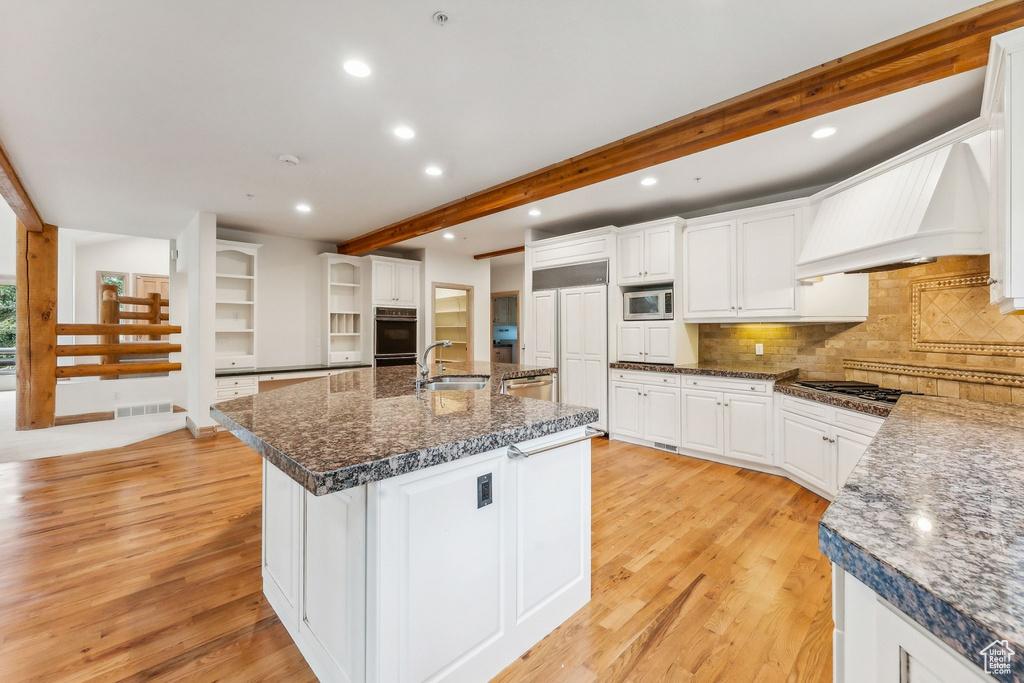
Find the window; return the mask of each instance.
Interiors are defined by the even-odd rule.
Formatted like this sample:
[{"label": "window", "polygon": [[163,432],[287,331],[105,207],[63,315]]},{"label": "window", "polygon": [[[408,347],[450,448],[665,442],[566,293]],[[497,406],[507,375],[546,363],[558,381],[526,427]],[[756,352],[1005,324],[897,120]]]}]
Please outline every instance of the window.
[{"label": "window", "polygon": [[0,374],[13,374],[15,358],[14,354],[16,327],[16,292],[15,285],[9,284],[0,284]]},{"label": "window", "polygon": [[108,272],[98,272],[99,286],[110,284],[117,286],[118,296],[124,296],[131,294],[127,289],[128,278],[126,273]]}]

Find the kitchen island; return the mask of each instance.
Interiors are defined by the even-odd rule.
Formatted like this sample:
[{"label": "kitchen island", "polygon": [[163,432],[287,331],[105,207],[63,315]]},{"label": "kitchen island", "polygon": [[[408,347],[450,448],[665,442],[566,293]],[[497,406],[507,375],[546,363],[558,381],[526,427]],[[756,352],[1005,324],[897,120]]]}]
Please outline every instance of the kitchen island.
[{"label": "kitchen island", "polygon": [[1024,406],[918,396],[902,396],[820,522],[819,546],[833,564],[834,651],[835,681],[895,683],[908,680],[953,683],[1024,680],[1024,460]]},{"label": "kitchen island", "polygon": [[417,396],[414,367],[360,369],[218,404],[210,410],[215,419],[263,456],[263,591],[315,673],[323,681],[485,680],[495,675],[590,600],[590,447],[586,425],[597,420],[597,410],[501,394],[501,380],[555,371],[500,363],[451,363],[444,374],[489,378],[487,387],[473,391],[423,391]]}]

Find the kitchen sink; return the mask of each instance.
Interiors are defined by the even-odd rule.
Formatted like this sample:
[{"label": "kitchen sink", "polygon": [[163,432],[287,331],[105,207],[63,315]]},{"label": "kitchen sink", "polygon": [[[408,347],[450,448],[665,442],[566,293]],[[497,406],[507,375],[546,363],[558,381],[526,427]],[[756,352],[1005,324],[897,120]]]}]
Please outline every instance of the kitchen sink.
[{"label": "kitchen sink", "polygon": [[453,376],[447,376],[439,377],[423,385],[423,388],[430,390],[477,390],[485,388],[488,382],[488,378],[469,376]]}]

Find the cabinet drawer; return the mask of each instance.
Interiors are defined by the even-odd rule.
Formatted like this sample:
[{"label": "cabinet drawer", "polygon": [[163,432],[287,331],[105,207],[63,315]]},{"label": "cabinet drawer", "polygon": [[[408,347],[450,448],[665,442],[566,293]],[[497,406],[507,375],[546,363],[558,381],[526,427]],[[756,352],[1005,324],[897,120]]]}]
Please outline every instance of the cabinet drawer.
[{"label": "cabinet drawer", "polygon": [[614,370],[612,372],[612,381],[621,382],[637,382],[649,385],[665,386],[670,387],[677,387],[681,386],[681,376],[675,373],[649,372]]},{"label": "cabinet drawer", "polygon": [[255,386],[249,387],[242,387],[226,389],[218,389],[216,392],[216,400],[222,400],[245,396],[258,394]]},{"label": "cabinet drawer", "polygon": [[769,393],[771,383],[757,380],[748,380],[702,376],[687,376],[685,380],[685,386],[708,390],[727,391],[739,393],[750,393],[760,395],[765,395]]},{"label": "cabinet drawer", "polygon": [[835,412],[834,424],[839,427],[843,427],[852,431],[860,433],[866,436],[873,437],[880,428],[884,420],[883,418],[837,408]]},{"label": "cabinet drawer", "polygon": [[217,369],[240,368],[255,368],[255,355],[242,355],[240,356],[218,356],[215,361],[215,366]]},{"label": "cabinet drawer", "polygon": [[782,410],[819,420],[831,422],[829,418],[832,408],[826,404],[784,396],[782,402]]},{"label": "cabinet drawer", "polygon": [[254,376],[239,376],[237,377],[228,377],[218,378],[216,381],[216,386],[218,390],[222,389],[242,387],[256,387],[257,378]]}]

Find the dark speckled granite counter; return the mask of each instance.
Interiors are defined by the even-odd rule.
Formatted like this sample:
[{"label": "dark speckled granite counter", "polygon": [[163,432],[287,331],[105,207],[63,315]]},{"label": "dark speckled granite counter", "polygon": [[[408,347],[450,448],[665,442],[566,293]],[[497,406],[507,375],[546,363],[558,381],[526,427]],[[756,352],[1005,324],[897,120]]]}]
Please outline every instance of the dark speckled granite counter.
[{"label": "dark speckled granite counter", "polygon": [[795,367],[775,365],[763,363],[701,363],[685,365],[676,365],[622,362],[614,362],[609,365],[613,369],[650,372],[661,372],[691,375],[697,375],[769,381],[777,381],[798,376],[799,369]]},{"label": "dark speckled granite counter", "polygon": [[334,371],[372,367],[370,363],[357,362],[328,365],[320,364],[264,367],[258,368],[227,368],[217,370],[216,377],[226,377],[248,375],[279,374],[285,374],[301,372],[307,372]]},{"label": "dark speckled granite counter", "polygon": [[774,391],[780,393],[837,407],[860,412],[884,418],[890,414],[893,408],[893,404],[876,401],[871,401],[796,385],[792,379],[774,384]]},{"label": "dark speckled granite counter", "polygon": [[[979,651],[995,640],[1007,640],[1014,652],[1024,652],[1024,408],[1019,406],[907,395],[901,398],[819,524],[819,546],[825,555],[981,668]],[[999,680],[1024,680],[1024,657],[1013,658],[1013,675]]]},{"label": "dark speckled granite counter", "polygon": [[361,369],[216,404],[210,409],[213,418],[310,492],[323,495],[592,423],[598,419],[598,410],[500,394],[501,380],[557,370],[500,363],[446,363],[445,375],[490,376],[489,387],[475,391],[424,391],[418,399],[414,387],[416,372],[413,366]]}]

